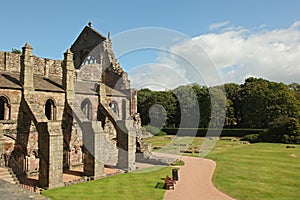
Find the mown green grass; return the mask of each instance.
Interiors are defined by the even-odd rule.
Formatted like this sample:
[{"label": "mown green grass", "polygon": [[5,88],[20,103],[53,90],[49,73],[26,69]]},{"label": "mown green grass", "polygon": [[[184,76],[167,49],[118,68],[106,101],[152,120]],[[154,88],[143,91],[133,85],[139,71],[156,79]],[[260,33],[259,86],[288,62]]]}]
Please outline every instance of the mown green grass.
[{"label": "mown green grass", "polygon": [[[264,143],[250,144],[240,144],[237,140],[237,142],[223,140],[219,140],[213,150],[206,157],[216,161],[217,165],[215,173],[214,172],[213,182],[220,190],[233,197],[240,200],[271,200],[275,199],[290,200],[300,199],[300,145],[296,145],[296,149],[287,149],[285,144]],[[193,146],[202,146],[203,138],[193,140]],[[165,143],[169,143],[167,139],[161,137],[160,139],[161,144]],[[181,141],[188,140],[186,139],[181,139]],[[154,138],[155,140],[159,140],[159,138]],[[189,154],[194,156],[196,154]]]},{"label": "mown green grass", "polygon": [[200,145],[203,141],[204,137],[185,137],[165,136],[157,136],[153,137],[144,139],[147,143],[152,145],[153,151],[165,153],[176,154],[180,154],[188,156],[198,156],[199,152],[197,154],[197,150],[199,151],[200,149]]},{"label": "mown green grass", "polygon": [[149,169],[142,171],[138,171],[134,173],[128,173],[102,179],[60,188],[43,191],[42,195],[46,196],[54,200],[83,199],[89,200],[93,199],[110,200],[118,200],[122,199],[131,200],[141,199],[150,200],[159,200],[163,199],[165,189],[163,189],[164,185],[164,179],[166,175],[171,176],[171,167],[165,167],[158,169],[156,168],[151,170]]},{"label": "mown green grass", "polygon": [[291,200],[300,199],[300,148],[299,144],[295,149],[287,149],[285,144],[260,143],[247,145],[239,145],[226,141],[219,141],[214,149],[207,157],[216,161],[217,165],[213,180],[214,184],[222,191],[231,196],[237,199],[244,200],[252,199],[265,200],[278,199]]},{"label": "mown green grass", "polygon": [[[217,188],[234,198],[241,200],[271,200],[275,199],[284,200],[293,200],[300,199],[300,145],[296,145],[296,149],[287,149],[285,144],[258,143],[256,144],[239,144],[238,142],[219,140],[214,148],[207,157],[216,161],[217,165],[213,181]],[[137,173],[129,173],[76,185],[44,191],[43,195],[47,196],[53,199],[126,199],[132,200],[137,199],[162,200],[165,190],[162,188],[165,180],[162,180],[167,174],[171,176],[171,167],[159,169],[149,169],[141,171]],[[169,138],[164,136],[150,138],[148,142],[153,142],[152,145],[167,146],[172,147],[169,142],[176,142],[183,143],[191,141],[191,148],[200,147],[204,138],[195,138],[195,141],[190,138],[182,138],[173,141]]]}]

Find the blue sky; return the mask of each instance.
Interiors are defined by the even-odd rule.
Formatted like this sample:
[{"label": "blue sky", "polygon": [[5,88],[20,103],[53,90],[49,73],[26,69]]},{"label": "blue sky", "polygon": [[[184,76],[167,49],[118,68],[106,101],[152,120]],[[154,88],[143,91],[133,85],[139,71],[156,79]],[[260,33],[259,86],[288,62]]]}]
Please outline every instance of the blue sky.
[{"label": "blue sky", "polygon": [[[247,76],[261,76],[275,81],[292,82],[297,81],[297,73],[300,69],[297,64],[299,60],[293,60],[289,55],[298,55],[296,51],[299,40],[298,36],[299,31],[297,22],[300,22],[300,1],[294,0],[263,0],[247,0],[243,1],[231,0],[196,1],[198,0],[172,1],[153,0],[149,1],[99,1],[95,0],[75,1],[60,1],[14,0],[16,1],[1,1],[0,14],[1,27],[0,50],[9,51],[13,48],[21,48],[27,41],[33,46],[35,55],[55,59],[62,59],[64,51],[69,48],[80,32],[88,22],[92,21],[94,28],[105,35],[109,32],[113,35],[136,28],[151,27],[160,27],[176,31],[196,41],[207,50],[209,57],[213,60],[225,82],[240,82]],[[244,58],[252,55],[255,61],[255,50],[248,51],[243,55],[231,58],[232,54],[226,51],[240,53],[241,44],[250,48],[259,48],[262,43],[266,45],[271,44],[282,45],[296,50],[282,55],[286,61],[292,63],[289,68],[288,64],[284,69],[289,69],[287,74],[276,74],[268,76],[268,72],[272,71],[272,68],[266,68],[260,71],[260,66],[251,71],[251,64],[256,65],[269,63],[260,61],[254,62]],[[146,52],[133,54],[127,58],[120,59],[125,69],[130,71],[134,66],[161,61],[170,62],[170,56],[162,58],[160,53],[154,53],[148,50],[148,57]],[[273,36],[273,32],[281,32],[286,39],[283,43],[278,35],[276,37],[278,41],[266,41]],[[289,40],[290,36],[285,30],[289,30],[294,27],[292,35],[297,35],[293,40]],[[214,51],[221,48],[228,57],[219,54]],[[177,45],[167,47],[182,51]],[[226,49],[222,49],[222,43],[225,39]],[[264,61],[277,54],[275,53],[263,59]],[[236,44],[235,49],[231,50],[231,44]],[[259,41],[266,40],[260,44],[256,38],[260,36]],[[263,51],[268,52],[267,46]],[[234,43],[239,39],[240,43]],[[214,41],[220,41],[216,45]],[[189,48],[184,45],[180,47]]]}]

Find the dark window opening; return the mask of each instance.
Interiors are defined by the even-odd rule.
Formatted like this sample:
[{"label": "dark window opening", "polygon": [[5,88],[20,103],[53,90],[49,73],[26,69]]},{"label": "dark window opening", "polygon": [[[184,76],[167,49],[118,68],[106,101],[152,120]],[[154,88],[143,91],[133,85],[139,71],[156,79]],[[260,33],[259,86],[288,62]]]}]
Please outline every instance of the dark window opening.
[{"label": "dark window opening", "polygon": [[92,107],[90,101],[87,99],[85,99],[81,104],[81,109],[85,116],[90,120],[92,119],[92,109],[91,111]]},{"label": "dark window opening", "polygon": [[89,56],[88,55],[82,63],[82,66],[91,64],[95,64],[99,63],[96,58],[90,55]]},{"label": "dark window opening", "polygon": [[1,98],[0,100],[0,120],[4,120],[5,116],[5,103]]},{"label": "dark window opening", "polygon": [[9,120],[10,118],[10,105],[8,99],[2,96],[0,98],[0,120]]},{"label": "dark window opening", "polygon": [[53,101],[54,100],[48,99],[45,105],[45,114],[48,120],[55,120],[56,118],[56,114],[55,105]]},{"label": "dark window opening", "polygon": [[116,102],[114,101],[112,101],[109,105],[112,110],[116,113],[118,113],[118,106]]}]

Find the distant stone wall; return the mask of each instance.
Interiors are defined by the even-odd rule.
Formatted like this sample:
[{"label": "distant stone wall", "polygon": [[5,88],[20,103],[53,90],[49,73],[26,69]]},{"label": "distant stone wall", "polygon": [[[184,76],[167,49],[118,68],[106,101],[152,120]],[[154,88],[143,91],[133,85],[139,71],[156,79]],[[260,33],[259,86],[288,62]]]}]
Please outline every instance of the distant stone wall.
[{"label": "distant stone wall", "polygon": [[0,51],[0,70],[3,70],[4,72],[5,68],[5,52]]},{"label": "distant stone wall", "polygon": [[81,80],[94,81],[96,82],[101,81],[102,71],[102,65],[100,64],[87,64],[89,65],[84,65],[79,69],[76,70],[76,76],[77,80]]},{"label": "distant stone wall", "polygon": [[33,66],[34,72],[34,74],[43,76],[45,73],[46,60],[42,58],[36,57],[34,55],[33,59],[34,67]]},{"label": "distant stone wall", "polygon": [[[45,76],[49,76],[47,75],[53,76],[62,77],[62,60],[50,60],[50,59],[33,56],[33,63],[34,74],[36,75]],[[0,51],[0,70],[4,71],[13,72],[20,72],[21,64],[21,54],[17,54],[13,53]]]},{"label": "distant stone wall", "polygon": [[6,52],[0,52],[0,70],[2,70],[12,72],[20,72],[20,66],[21,54],[18,54]]},{"label": "distant stone wall", "polygon": [[49,60],[48,58],[46,63],[48,67],[49,65],[49,75],[52,76],[57,76],[62,77],[62,62],[64,61],[58,60]]}]

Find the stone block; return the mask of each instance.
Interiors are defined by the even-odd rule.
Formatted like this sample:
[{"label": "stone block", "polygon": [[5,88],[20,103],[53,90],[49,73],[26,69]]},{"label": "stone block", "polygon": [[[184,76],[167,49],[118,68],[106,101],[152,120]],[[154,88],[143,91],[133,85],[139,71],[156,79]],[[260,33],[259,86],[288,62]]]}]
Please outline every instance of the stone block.
[{"label": "stone block", "polygon": [[0,52],[0,70],[5,70],[5,52],[1,51]]}]

